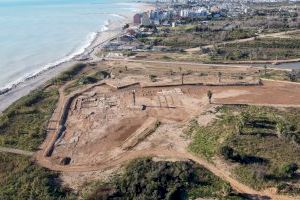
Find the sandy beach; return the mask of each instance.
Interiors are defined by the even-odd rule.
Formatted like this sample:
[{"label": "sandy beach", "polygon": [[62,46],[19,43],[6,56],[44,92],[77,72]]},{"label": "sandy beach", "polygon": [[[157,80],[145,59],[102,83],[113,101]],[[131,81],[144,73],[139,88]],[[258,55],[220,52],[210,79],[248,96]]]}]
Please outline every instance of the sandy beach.
[{"label": "sandy beach", "polygon": [[[88,62],[95,61],[99,59],[95,54],[101,49],[104,44],[113,39],[122,33],[122,28],[126,23],[130,23],[133,15],[133,13],[128,13],[127,15],[123,15],[123,18],[118,20],[111,20],[108,25],[107,30],[102,32],[98,32],[97,35],[89,47],[85,49],[85,52],[75,57],[69,61],[60,64],[38,74],[17,85],[10,90],[0,95],[0,112],[2,112],[9,106],[14,102],[20,98],[28,94],[32,91],[40,87],[44,87],[45,83],[69,68],[75,64],[81,62]],[[140,11],[147,11],[152,9],[154,5],[141,3],[138,6]],[[88,61],[81,61],[86,60]]]}]

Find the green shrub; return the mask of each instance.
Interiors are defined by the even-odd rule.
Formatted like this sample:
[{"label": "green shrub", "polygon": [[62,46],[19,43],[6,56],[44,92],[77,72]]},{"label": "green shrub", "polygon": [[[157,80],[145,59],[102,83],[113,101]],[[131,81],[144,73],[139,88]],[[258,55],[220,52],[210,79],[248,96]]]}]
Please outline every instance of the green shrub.
[{"label": "green shrub", "polygon": [[59,83],[69,81],[73,79],[74,79],[74,77],[80,73],[87,65],[84,63],[77,63],[79,64],[75,64],[72,68],[67,71],[64,72],[60,75],[52,80],[53,83],[56,84],[61,84]]},{"label": "green shrub", "polygon": [[156,82],[156,80],[157,76],[152,74],[150,75],[149,76],[149,77],[151,81],[152,82]]},{"label": "green shrub", "polygon": [[78,84],[83,85],[96,83],[98,80],[96,78],[89,76],[84,76],[78,80]]},{"label": "green shrub", "polygon": [[[222,106],[218,111],[218,118],[215,122],[210,124],[206,127],[201,127],[195,128],[193,137],[189,149],[195,153],[210,159],[216,156],[221,156],[232,163],[234,163],[234,168],[233,172],[242,182],[258,189],[263,189],[266,187],[275,187],[279,184],[284,183],[289,183],[294,176],[300,161],[300,152],[294,149],[299,149],[300,139],[300,120],[299,109],[279,109],[271,107],[251,106]],[[242,134],[236,134],[236,130],[235,125],[238,120],[243,124],[243,129]],[[284,129],[277,127],[279,121],[284,122]],[[293,193],[299,191],[293,185]],[[277,137],[279,131],[282,132],[281,137]]]},{"label": "green shrub", "polygon": [[220,153],[226,160],[228,160],[233,159],[234,157],[234,151],[231,147],[227,146],[223,146],[222,148],[221,146]]},{"label": "green shrub", "polygon": [[47,123],[51,116],[55,108],[58,98],[58,91],[55,89],[48,90],[39,90],[35,91],[28,95],[22,98],[13,104],[7,109],[5,110],[0,118],[0,146],[6,146],[29,150],[33,150],[37,149],[46,136],[46,131]]},{"label": "green shrub", "polygon": [[298,165],[295,163],[289,163],[287,164],[283,164],[280,171],[281,171],[281,176],[287,177],[290,178],[295,174],[298,169]]},{"label": "green shrub", "polygon": [[220,199],[234,197],[238,199],[239,197],[233,194],[231,186],[227,183],[223,181],[204,168],[190,161],[182,162],[171,162],[163,161],[155,162],[148,158],[144,159],[138,159],[132,162],[127,166],[124,174],[109,184],[99,184],[94,190],[86,199],[90,200],[103,199],[140,199],[138,200],[155,199],[159,200],[166,199],[174,199],[178,200],[185,199],[207,198],[207,197]]},{"label": "green shrub", "polygon": [[27,158],[20,156],[13,156],[10,154],[0,153],[0,186],[0,199],[11,200],[27,199],[46,200],[60,200],[75,199],[68,189],[63,189],[58,179],[58,174],[38,166],[32,163],[29,158]]}]

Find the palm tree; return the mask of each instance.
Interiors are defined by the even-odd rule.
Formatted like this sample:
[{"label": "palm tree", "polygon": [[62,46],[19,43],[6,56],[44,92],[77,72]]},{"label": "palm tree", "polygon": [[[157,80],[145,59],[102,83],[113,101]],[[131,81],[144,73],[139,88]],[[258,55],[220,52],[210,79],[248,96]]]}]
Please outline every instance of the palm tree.
[{"label": "palm tree", "polygon": [[276,131],[278,138],[281,138],[283,135],[285,131],[286,127],[285,128],[285,123],[281,120],[279,120],[276,124]]},{"label": "palm tree", "polygon": [[237,118],[235,126],[236,130],[239,135],[242,134],[242,131],[245,125],[248,120],[249,116],[248,117],[247,113],[244,113],[244,112],[240,114]]},{"label": "palm tree", "polygon": [[209,99],[209,104],[211,104],[211,100],[212,100],[213,93],[209,90],[207,93],[208,101]]},{"label": "palm tree", "polygon": [[266,77],[267,74],[267,65],[264,65],[264,71]]},{"label": "palm tree", "polygon": [[236,131],[239,136],[242,132],[243,126],[243,125],[241,121],[239,120],[237,120],[235,126]]}]

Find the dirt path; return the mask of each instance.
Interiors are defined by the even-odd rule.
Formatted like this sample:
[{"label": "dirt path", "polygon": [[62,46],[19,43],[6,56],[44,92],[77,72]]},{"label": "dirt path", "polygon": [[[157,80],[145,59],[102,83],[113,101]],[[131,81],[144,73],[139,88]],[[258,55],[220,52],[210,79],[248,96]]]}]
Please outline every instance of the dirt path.
[{"label": "dirt path", "polygon": [[282,83],[286,83],[291,84],[300,85],[300,82],[293,82],[289,81],[279,80],[271,79],[261,78],[261,80],[266,81],[275,82]]},{"label": "dirt path", "polygon": [[34,152],[27,151],[13,148],[1,147],[0,148],[0,152],[7,153],[15,154],[20,155],[31,157],[34,155]]},{"label": "dirt path", "polygon": [[161,149],[157,148],[155,149],[147,149],[139,151],[133,151],[125,153],[119,156],[113,160],[107,160],[102,163],[92,166],[68,166],[56,165],[47,160],[40,162],[42,160],[38,160],[39,164],[45,167],[55,171],[70,172],[88,172],[93,171],[106,170],[119,165],[123,165],[131,160],[141,157],[150,156],[155,156],[171,158],[185,159],[189,159],[201,165],[210,171],[217,176],[226,181],[230,183],[230,184],[237,192],[242,193],[249,195],[253,199],[265,199],[286,200],[290,200],[295,199],[291,197],[274,194],[268,191],[258,191],[251,188],[241,183],[232,177],[230,173],[219,168],[213,164],[203,159],[188,152],[178,152],[172,149]]},{"label": "dirt path", "polygon": [[248,194],[251,198],[252,199],[271,199],[269,198],[276,200],[293,200],[296,199],[292,197],[275,194],[269,191],[259,191],[255,190],[240,182],[233,177],[232,177],[230,173],[212,164],[205,160],[201,159],[201,158],[190,153],[185,153],[186,157],[190,159],[203,166],[217,176],[226,181],[229,182],[232,187],[238,192]]},{"label": "dirt path", "polygon": [[[254,66],[236,63],[234,64],[207,64],[203,63],[187,62],[169,61],[148,60],[139,60],[129,59],[125,59],[119,58],[121,59],[115,58],[108,58],[105,60],[110,61],[120,61],[124,62],[141,63],[146,63],[161,64],[165,64],[178,65],[184,67],[183,65],[191,66],[204,67],[223,67],[242,68],[263,69],[263,67],[256,67]],[[291,71],[291,69],[279,68],[273,68],[269,67],[268,69],[276,70],[281,71]],[[272,62],[271,60],[270,62]]]}]

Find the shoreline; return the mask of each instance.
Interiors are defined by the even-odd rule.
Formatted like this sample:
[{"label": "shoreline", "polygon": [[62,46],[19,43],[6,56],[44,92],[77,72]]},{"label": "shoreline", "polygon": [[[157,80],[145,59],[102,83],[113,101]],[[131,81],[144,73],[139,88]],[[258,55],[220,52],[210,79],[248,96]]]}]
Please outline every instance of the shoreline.
[{"label": "shoreline", "polygon": [[[113,20],[113,21],[109,20],[106,25],[102,26],[104,30],[101,30],[97,32],[92,32],[88,34],[94,34],[93,38],[92,39],[88,44],[87,46],[82,46],[83,52],[77,53],[75,52],[65,56],[51,63],[46,64],[37,71],[33,73],[23,77],[19,78],[19,81],[16,81],[12,83],[8,86],[1,88],[0,89],[0,95],[2,95],[18,87],[27,81],[28,81],[35,78],[40,75],[55,68],[70,62],[76,61],[80,61],[83,62],[85,57],[90,57],[93,49],[94,49],[94,46],[99,45],[109,40],[110,38],[111,37],[107,35],[110,33],[113,35],[115,35],[112,33],[118,30],[114,30],[119,27],[119,26],[122,22],[121,21]],[[111,36],[112,39],[115,36]],[[114,24],[118,24],[117,26]]]},{"label": "shoreline", "polygon": [[[115,38],[120,34],[122,34],[122,28],[126,23],[130,23],[131,19],[135,13],[129,13],[121,16],[123,18],[113,20],[109,20],[107,25],[104,26],[108,29],[102,31],[100,30],[97,32],[95,37],[89,45],[89,46],[85,48],[83,52],[77,55],[75,55],[71,58],[58,64],[48,67],[50,68],[43,69],[35,74],[26,78],[18,83],[14,84],[9,88],[0,90],[0,114],[13,103],[22,97],[28,95],[32,91],[44,86],[48,81],[57,76],[61,73],[65,71],[77,63],[84,62],[82,63],[97,61],[97,57],[96,55],[97,50],[101,49],[104,44],[111,40]],[[137,3],[137,7],[140,11],[144,11],[148,10],[153,7],[151,4],[141,3]]]}]

